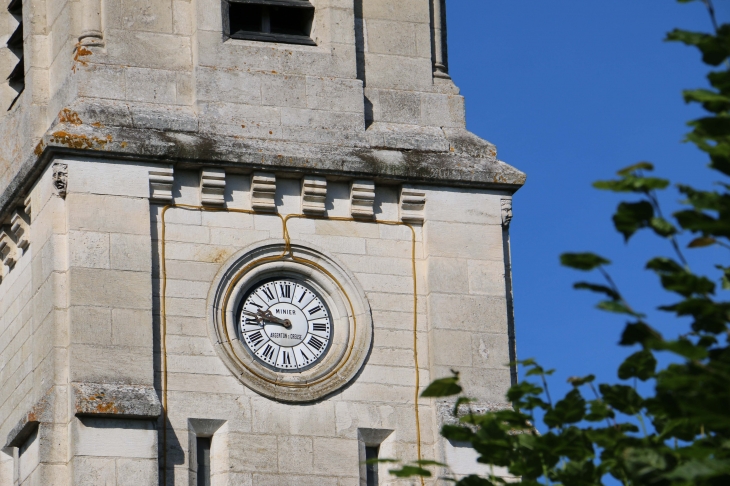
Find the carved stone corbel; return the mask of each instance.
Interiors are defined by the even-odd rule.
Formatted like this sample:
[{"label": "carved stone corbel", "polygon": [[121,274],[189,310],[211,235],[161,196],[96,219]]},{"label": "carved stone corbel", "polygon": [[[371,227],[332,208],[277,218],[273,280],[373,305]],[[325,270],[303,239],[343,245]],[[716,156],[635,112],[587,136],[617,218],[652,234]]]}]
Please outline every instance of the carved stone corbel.
[{"label": "carved stone corbel", "polygon": [[508,228],[512,219],[512,197],[504,197],[500,199],[501,209],[501,215],[502,225],[504,228]]},{"label": "carved stone corbel", "polygon": [[200,193],[201,201],[201,205],[225,206],[225,197],[226,177],[225,170],[221,169],[212,169],[208,168],[201,171]]},{"label": "carved stone corbel", "polygon": [[424,213],[426,201],[426,196],[425,191],[413,187],[409,185],[405,185],[401,187],[400,204],[400,217],[401,221],[408,223],[423,224],[425,218]]},{"label": "carved stone corbel", "polygon": [[374,209],[375,189],[373,181],[363,180],[356,180],[352,182],[351,191],[351,214],[353,218],[368,219],[374,218]]},{"label": "carved stone corbel", "polygon": [[0,257],[4,265],[11,267],[18,261],[18,247],[17,242],[12,232],[6,225],[0,229]]},{"label": "carved stone corbel", "polygon": [[172,191],[174,182],[174,170],[172,166],[167,167],[151,169],[149,173],[150,199],[151,201],[163,203],[171,203],[173,199]]},{"label": "carved stone corbel", "polygon": [[62,198],[65,198],[67,193],[68,179],[68,165],[64,163],[59,162],[55,162],[52,167],[53,174],[52,175],[53,181],[53,185],[55,189],[57,195]]},{"label": "carved stone corbel", "polygon": [[276,212],[275,193],[276,195],[276,177],[273,173],[257,172],[252,173],[251,188],[251,203],[252,209],[259,211]]},{"label": "carved stone corbel", "polygon": [[302,181],[302,213],[322,216],[325,214],[325,204],[327,192],[327,183],[326,178],[317,176],[305,176]]},{"label": "carved stone corbel", "polygon": [[29,223],[32,222],[32,198],[30,194],[25,198],[24,203],[24,213],[26,214]]},{"label": "carved stone corbel", "polygon": [[17,210],[12,213],[10,231],[14,234],[18,247],[22,249],[24,253],[30,244],[30,225],[29,219],[25,213],[21,210]]}]

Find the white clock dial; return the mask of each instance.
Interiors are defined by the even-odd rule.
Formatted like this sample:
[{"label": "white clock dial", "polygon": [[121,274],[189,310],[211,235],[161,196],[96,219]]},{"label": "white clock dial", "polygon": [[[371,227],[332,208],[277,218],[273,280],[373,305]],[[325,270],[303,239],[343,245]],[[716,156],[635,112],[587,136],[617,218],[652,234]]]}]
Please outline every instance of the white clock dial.
[{"label": "white clock dial", "polygon": [[298,281],[290,279],[277,279],[254,285],[243,299],[239,313],[241,340],[256,359],[275,371],[302,371],[314,365],[328,350],[332,332],[331,316],[325,302],[314,290]]}]

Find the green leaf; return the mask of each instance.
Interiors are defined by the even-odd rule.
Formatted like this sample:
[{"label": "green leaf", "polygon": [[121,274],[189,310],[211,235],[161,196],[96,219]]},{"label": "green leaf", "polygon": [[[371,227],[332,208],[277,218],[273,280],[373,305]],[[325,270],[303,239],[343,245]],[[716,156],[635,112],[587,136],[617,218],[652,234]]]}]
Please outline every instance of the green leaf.
[{"label": "green leaf", "polygon": [[718,242],[714,237],[700,237],[694,239],[688,244],[688,248],[697,248],[710,246]]},{"label": "green leaf", "polygon": [[662,237],[668,237],[673,235],[677,233],[676,228],[670,223],[664,219],[658,217],[650,218],[649,225],[654,231],[658,235]]},{"label": "green leaf", "polygon": [[654,171],[654,166],[650,162],[642,161],[619,170],[617,174],[621,176],[625,176],[629,175],[638,170],[643,170]]},{"label": "green leaf", "polygon": [[428,397],[436,398],[457,395],[462,392],[462,388],[458,383],[459,379],[457,373],[454,376],[435,380],[421,393],[421,397],[427,398]]},{"label": "green leaf", "polygon": [[633,193],[646,194],[653,190],[664,189],[669,185],[669,181],[665,179],[649,177],[642,177],[631,174],[617,180],[607,180],[597,181],[593,183],[593,187],[600,190],[608,190],[614,192],[629,192]]},{"label": "green leaf", "polygon": [[715,289],[715,284],[705,277],[695,275],[687,270],[676,262],[670,259],[659,257],[651,260],[647,263],[646,268],[653,270],[660,276],[662,286],[667,290],[678,293],[683,296],[688,297],[695,295],[710,295],[714,293]]},{"label": "green leaf", "polygon": [[615,300],[620,300],[620,295],[615,291],[609,287],[603,285],[586,282],[578,282],[573,285],[573,289],[584,289],[599,293],[602,293]]},{"label": "green leaf", "polygon": [[584,384],[593,382],[595,379],[595,375],[591,374],[584,377],[569,377],[567,380],[572,386],[577,387],[584,385]]},{"label": "green leaf", "polygon": [[691,459],[677,466],[674,470],[669,472],[663,476],[667,479],[677,481],[685,481],[691,484],[704,484],[703,482],[716,477],[730,475],[730,459],[719,459],[708,457],[699,459]]},{"label": "green leaf", "polygon": [[428,460],[422,459],[423,460],[418,460],[414,461],[414,464],[417,464],[421,466],[434,466],[447,467],[447,465],[443,463],[432,460]]},{"label": "green leaf", "polygon": [[654,376],[657,362],[650,350],[642,350],[631,355],[621,364],[618,370],[618,375],[620,379],[624,380],[636,377],[641,380],[644,381]]},{"label": "green leaf", "polygon": [[596,306],[598,309],[606,311],[620,314],[624,314],[636,317],[643,317],[643,314],[637,313],[631,309],[623,303],[618,301],[600,301]]},{"label": "green leaf", "polygon": [[703,62],[713,66],[718,66],[730,56],[730,25],[725,24],[719,27],[717,35],[687,31],[685,30],[675,29],[669,33],[666,38],[667,41],[678,41],[688,45],[697,47],[701,51]]},{"label": "green leaf", "polygon": [[646,323],[640,321],[627,324],[623,332],[619,344],[625,346],[630,346],[635,344],[639,344],[650,347],[651,343],[661,342],[663,339],[660,334]]},{"label": "green leaf", "polygon": [[552,428],[557,427],[561,427],[567,424],[580,422],[584,418],[586,411],[586,402],[578,389],[573,389],[561,400],[556,403],[554,408],[547,411],[543,419],[546,425]]},{"label": "green leaf", "polygon": [[600,384],[599,389],[603,398],[610,406],[619,411],[626,414],[633,415],[639,412],[642,408],[643,400],[632,387],[624,385],[614,385]]},{"label": "green leaf", "polygon": [[628,203],[624,202],[620,203],[613,217],[614,224],[617,230],[623,234],[625,241],[628,241],[633,234],[640,229],[649,226],[650,222],[654,214],[654,210],[651,204],[647,201],[641,201],[634,203]]},{"label": "green leaf", "polygon": [[596,254],[588,252],[582,253],[565,253],[561,255],[560,260],[562,265],[574,269],[584,271],[590,271],[603,265],[607,265],[611,263],[610,261]]},{"label": "green leaf", "polygon": [[725,290],[729,290],[730,288],[730,267],[726,267],[719,265],[715,265],[715,267],[723,272],[723,274],[721,278],[721,288]]},{"label": "green leaf", "polygon": [[442,426],[441,432],[442,436],[450,440],[460,442],[471,442],[474,436],[474,432],[470,428],[463,426],[453,425],[449,425],[447,424]]},{"label": "green leaf", "polygon": [[395,476],[401,478],[406,478],[414,476],[427,477],[432,477],[432,473],[425,469],[418,466],[410,465],[405,465],[400,469],[392,469],[388,471]]},{"label": "green leaf", "polygon": [[585,419],[592,422],[596,422],[604,420],[608,418],[614,418],[615,414],[611,408],[602,400],[593,400],[589,402],[589,413],[587,413]]},{"label": "green leaf", "polygon": [[456,486],[494,486],[494,483],[484,478],[474,475],[470,475],[459,480],[456,484]]}]

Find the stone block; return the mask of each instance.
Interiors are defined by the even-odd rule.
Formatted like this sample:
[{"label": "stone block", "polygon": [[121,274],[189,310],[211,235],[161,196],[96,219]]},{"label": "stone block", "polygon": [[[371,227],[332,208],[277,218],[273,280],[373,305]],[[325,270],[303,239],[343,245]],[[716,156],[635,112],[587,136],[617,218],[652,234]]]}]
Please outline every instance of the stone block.
[{"label": "stone block", "polygon": [[411,277],[376,274],[359,273],[357,277],[365,291],[376,291],[387,292],[393,294],[400,294],[413,295],[413,280]]},{"label": "stone block", "polygon": [[448,223],[428,220],[425,226],[426,244],[430,255],[435,256],[481,260],[501,261],[503,257],[502,240],[502,231],[501,226],[490,226],[471,224]]},{"label": "stone block", "polygon": [[66,199],[69,229],[72,230],[149,235],[149,203],[148,199],[86,194],[79,194],[69,193]]},{"label": "stone block", "polygon": [[351,205],[351,216],[355,218],[370,219],[374,218],[374,213],[375,185],[373,181],[363,180],[356,180],[352,182],[351,189],[350,203]]},{"label": "stone block", "polygon": [[257,486],[338,486],[338,477],[331,477],[308,475],[309,476],[288,474],[284,475],[262,474],[253,474],[253,484]]},{"label": "stone block", "polygon": [[153,329],[151,312],[147,310],[127,309],[112,309],[112,344],[119,346],[132,346],[145,347],[152,350],[153,340]]},{"label": "stone block", "polygon": [[151,268],[151,243],[148,235],[138,235],[118,233],[110,233],[110,247],[111,269],[145,272],[149,272]]},{"label": "stone block", "polygon": [[172,13],[169,2],[156,2],[149,0],[121,0],[121,14],[122,26],[126,29],[133,31],[168,33],[172,33]]},{"label": "stone block", "polygon": [[126,81],[124,68],[117,66],[112,66],[101,64],[89,63],[81,69],[77,69],[77,76],[79,76],[78,89],[79,96],[94,98],[101,98],[113,100],[125,100],[127,91],[126,86]]},{"label": "stone block", "polygon": [[278,441],[276,436],[270,435],[260,435],[229,433],[229,449],[232,451],[246,451],[246,454],[231,454],[230,459],[231,472],[254,472],[258,473],[273,472],[277,472],[278,465],[277,456]]},{"label": "stone block", "polygon": [[444,330],[446,329],[434,329],[430,334],[430,339],[432,343],[433,360],[434,364],[448,366],[453,366],[455,370],[461,367],[471,367],[473,364],[472,356],[473,348],[471,332]]},{"label": "stone block", "polygon": [[372,53],[414,57],[418,55],[416,44],[416,36],[415,29],[417,24],[387,20],[371,19],[366,19],[367,31],[367,52]]},{"label": "stone block", "polygon": [[117,481],[116,486],[156,486],[159,484],[158,473],[159,465],[157,460],[143,459],[136,459],[122,458],[117,460],[116,465]]},{"label": "stone block", "polygon": [[[109,63],[157,69],[180,70],[190,70],[192,61],[191,42],[189,37],[179,36],[161,33],[145,32],[107,28],[105,32],[107,50]],[[167,7],[169,11],[169,3]]]},{"label": "stone block", "polygon": [[262,80],[261,88],[262,104],[268,106],[307,107],[307,81],[305,77],[299,76],[267,75]]},{"label": "stone block", "polygon": [[[176,71],[170,71],[158,69],[140,68],[129,67],[125,71],[125,81],[127,89],[127,99],[133,101],[166,104],[178,104],[177,89],[178,78],[183,74]],[[166,9],[169,13],[169,3]]]},{"label": "stone block", "polygon": [[72,456],[87,456],[99,458],[120,458],[157,460],[157,433],[153,422],[144,420],[125,420],[106,418],[78,418],[72,422]]},{"label": "stone block", "polygon": [[71,343],[85,344],[95,344],[104,346],[112,344],[112,317],[110,308],[73,306],[69,308],[70,340]]},{"label": "stone block", "polygon": [[509,366],[510,360],[509,345],[509,336],[506,334],[485,334],[480,333],[472,335],[472,345],[473,367],[478,368],[488,368],[503,369]]},{"label": "stone block", "polygon": [[445,329],[492,333],[505,333],[507,329],[506,299],[502,297],[482,296],[472,296],[431,293],[429,297],[431,321],[432,329]]},{"label": "stone block", "polygon": [[301,200],[301,209],[302,213],[323,216],[326,210],[325,206],[327,190],[327,183],[326,178],[317,176],[306,176],[302,179]]},{"label": "stone block", "polygon": [[116,466],[114,458],[86,457],[74,457],[70,464],[72,472],[73,484],[78,486],[116,485]]},{"label": "stone block", "polygon": [[426,210],[426,217],[428,221],[438,221],[456,223],[470,223],[488,225],[501,225],[501,215],[500,196],[490,194],[485,191],[469,189],[444,188],[436,191],[428,189],[426,191],[429,204]]},{"label": "stone block", "polygon": [[469,293],[474,294],[502,296],[506,295],[505,268],[505,264],[501,261],[491,261],[469,260],[467,264],[468,266]]},{"label": "stone block", "polygon": [[68,236],[69,260],[69,265],[75,267],[110,269],[110,248],[109,234],[85,231],[69,231]]},{"label": "stone block", "polygon": [[418,0],[405,0],[395,3],[388,0],[369,0],[363,3],[362,12],[363,18],[368,19],[398,20],[403,22],[430,23],[430,12],[428,3]]},{"label": "stone block", "polygon": [[366,54],[365,59],[365,71],[367,75],[367,83],[369,88],[379,88],[409,90],[429,90],[432,83],[432,64],[430,59],[418,58],[380,54]]},{"label": "stone block", "polygon": [[428,273],[428,288],[430,292],[461,294],[469,293],[469,278],[467,261],[454,258],[445,258],[431,257],[427,259]]},{"label": "stone block", "polygon": [[[215,102],[219,101],[254,106],[262,104],[262,87],[265,77],[259,74],[244,71],[211,69],[204,67],[197,67],[196,83],[198,100]],[[269,121],[260,119],[261,115],[249,115],[245,121]],[[271,103],[275,106],[282,106],[276,103]],[[225,109],[232,110],[232,106]],[[269,113],[264,111],[265,115]]]},{"label": "stone block", "polygon": [[332,78],[307,76],[306,80],[306,106],[310,109],[358,113],[362,117],[363,109],[363,90],[362,81],[358,80],[351,80],[339,78]]},{"label": "stone block", "polygon": [[[192,2],[181,0],[173,0],[172,5],[172,13],[173,33],[179,35],[192,35],[193,15],[193,11]],[[215,17],[220,18],[220,15]]]},{"label": "stone block", "polygon": [[151,385],[153,376],[153,356],[149,349],[134,347],[108,346],[104,347],[96,345],[72,344],[69,348],[69,355],[70,380],[79,382],[111,383]]},{"label": "stone block", "polygon": [[311,437],[299,436],[279,436],[277,441],[278,445],[278,470],[280,474],[311,474],[315,472],[313,466],[313,446]]},{"label": "stone block", "polygon": [[379,238],[379,229],[378,225],[367,221],[347,221],[325,220],[317,220],[315,223],[315,231],[317,235],[328,236],[344,236],[366,238]]},{"label": "stone block", "polygon": [[149,273],[71,267],[69,271],[69,283],[68,287],[69,303],[75,305],[105,306],[119,308],[151,309],[151,281]]},{"label": "stone block", "polygon": [[366,251],[366,239],[354,237],[334,236],[327,236],[303,234],[300,238],[322,248],[336,253],[349,254],[355,254],[364,255]]},{"label": "stone block", "polygon": [[425,217],[424,211],[426,202],[426,196],[425,191],[414,186],[410,185],[403,185],[401,189],[400,200],[400,220],[407,223],[422,225]]},{"label": "stone block", "polygon": [[333,438],[324,438],[316,437],[314,440],[314,469],[317,473],[328,476],[359,476],[359,459],[358,444],[357,440],[352,440]]}]

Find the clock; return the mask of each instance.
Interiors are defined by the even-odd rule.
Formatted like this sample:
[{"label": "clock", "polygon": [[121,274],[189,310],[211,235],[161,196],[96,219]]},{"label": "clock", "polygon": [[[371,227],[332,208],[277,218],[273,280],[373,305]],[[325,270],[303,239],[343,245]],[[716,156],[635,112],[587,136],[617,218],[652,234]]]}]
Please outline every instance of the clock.
[{"label": "clock", "polygon": [[302,281],[290,278],[280,278],[255,283],[242,299],[238,316],[240,339],[253,358],[270,369],[279,372],[301,372],[310,368],[319,362],[326,354],[329,349],[332,335],[332,325],[331,314],[323,297],[313,288]]},{"label": "clock", "polygon": [[352,273],[341,263],[324,251],[293,239],[288,246],[279,240],[266,240],[242,249],[230,256],[216,274],[208,293],[208,311],[209,333],[214,349],[234,377],[254,392],[277,401],[299,403],[316,401],[340,389],[357,376],[369,355],[372,345],[372,316],[366,294]]}]

